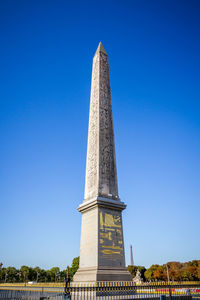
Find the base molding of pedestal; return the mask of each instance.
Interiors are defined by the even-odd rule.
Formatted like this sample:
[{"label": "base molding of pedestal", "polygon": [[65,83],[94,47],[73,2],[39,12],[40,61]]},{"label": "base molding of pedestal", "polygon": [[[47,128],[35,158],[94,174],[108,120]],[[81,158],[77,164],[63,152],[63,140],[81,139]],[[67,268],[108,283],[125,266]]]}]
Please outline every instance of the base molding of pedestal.
[{"label": "base molding of pedestal", "polygon": [[79,268],[77,272],[75,274],[73,278],[73,282],[90,282],[109,281],[132,281],[132,277],[129,271],[125,268],[117,268],[113,269],[105,268]]}]

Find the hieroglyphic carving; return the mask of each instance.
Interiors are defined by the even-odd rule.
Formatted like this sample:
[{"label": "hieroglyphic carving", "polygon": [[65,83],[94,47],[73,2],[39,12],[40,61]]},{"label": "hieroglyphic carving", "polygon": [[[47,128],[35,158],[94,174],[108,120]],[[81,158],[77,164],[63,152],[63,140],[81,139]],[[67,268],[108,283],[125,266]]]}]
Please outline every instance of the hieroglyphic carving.
[{"label": "hieroglyphic carving", "polygon": [[91,92],[90,109],[89,122],[88,139],[87,158],[86,171],[85,194],[85,199],[91,198],[97,195],[98,193],[98,143],[99,135],[98,136],[99,107],[99,57],[95,56],[93,61],[92,80]]},{"label": "hieroglyphic carving", "polygon": [[85,194],[85,200],[86,200],[95,196],[101,196],[118,199],[117,172],[116,173],[115,151],[114,138],[112,114],[111,95],[109,74],[108,57],[105,53],[97,52],[93,60],[92,82],[91,91],[90,109],[89,124],[88,141],[87,158],[86,173]]},{"label": "hieroglyphic carving", "polygon": [[100,55],[100,90],[99,101],[100,121],[99,119],[100,127],[100,133],[99,156],[99,174],[100,172],[99,181],[99,193],[103,196],[111,196],[112,199],[118,197],[117,176],[115,157],[114,133],[113,126],[112,113],[111,96],[110,85],[109,72],[108,57],[102,53]]},{"label": "hieroglyphic carving", "polygon": [[109,266],[110,265],[123,266],[124,264],[124,255],[123,238],[122,227],[121,212],[115,211],[110,211],[106,209],[101,209],[99,213],[99,261],[100,265],[102,261]]}]

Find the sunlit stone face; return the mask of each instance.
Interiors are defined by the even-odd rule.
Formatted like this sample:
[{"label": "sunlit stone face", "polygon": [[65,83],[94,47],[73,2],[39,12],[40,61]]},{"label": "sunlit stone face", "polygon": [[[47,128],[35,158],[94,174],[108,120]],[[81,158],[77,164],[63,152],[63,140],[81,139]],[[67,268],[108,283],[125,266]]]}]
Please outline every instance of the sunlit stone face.
[{"label": "sunlit stone face", "polygon": [[82,219],[81,238],[80,259],[80,267],[82,268],[89,267],[93,267],[98,265],[98,258],[97,260],[98,254],[98,208],[96,208],[91,210],[87,211],[82,214]]},{"label": "sunlit stone face", "polygon": [[116,166],[113,121],[112,112],[111,95],[109,73],[108,56],[103,52],[97,52],[93,58],[92,81],[90,103],[89,128],[88,133],[87,163],[86,164],[85,193],[85,202],[93,197],[98,196],[106,197],[114,199],[118,199],[117,169]]}]

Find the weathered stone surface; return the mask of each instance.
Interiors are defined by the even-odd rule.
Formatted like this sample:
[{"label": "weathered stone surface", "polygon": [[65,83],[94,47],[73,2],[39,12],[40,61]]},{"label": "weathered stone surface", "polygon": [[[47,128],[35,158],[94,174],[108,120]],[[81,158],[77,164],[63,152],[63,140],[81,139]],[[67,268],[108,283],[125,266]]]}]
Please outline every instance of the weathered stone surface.
[{"label": "weathered stone surface", "polygon": [[98,250],[98,207],[95,208],[90,210],[85,211],[82,215],[81,239],[80,258],[80,265],[79,263],[80,268],[84,268],[97,267],[98,265],[98,254],[97,256]]},{"label": "weathered stone surface", "polygon": [[92,81],[91,92],[90,107],[89,126],[88,141],[85,188],[85,201],[93,197],[100,196],[114,199],[118,199],[118,194],[117,175],[115,155],[114,135],[112,114],[111,95],[109,73],[108,57],[101,43],[100,44],[93,59]]},{"label": "weathered stone surface", "polygon": [[122,219],[122,211],[127,206],[119,200],[118,192],[117,175],[115,153],[111,98],[108,59],[107,53],[100,42],[94,57],[93,63],[90,108],[87,157],[85,191],[85,199],[78,209],[82,214],[81,244],[80,247],[80,262],[79,269],[74,277],[74,281],[84,282],[87,281],[112,281],[116,280],[123,281],[128,281],[133,279],[125,267],[125,262]]}]

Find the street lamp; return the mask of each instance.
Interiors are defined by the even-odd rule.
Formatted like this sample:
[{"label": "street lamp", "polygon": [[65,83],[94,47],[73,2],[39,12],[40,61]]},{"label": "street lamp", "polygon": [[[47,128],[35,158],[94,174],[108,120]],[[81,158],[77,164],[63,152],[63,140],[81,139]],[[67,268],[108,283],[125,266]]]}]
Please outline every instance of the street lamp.
[{"label": "street lamp", "polygon": [[169,275],[168,265],[166,264],[167,273],[168,281],[169,282],[170,282]]},{"label": "street lamp", "polygon": [[37,272],[37,275],[36,282],[38,282],[39,272]]},{"label": "street lamp", "polygon": [[26,271],[24,271],[24,286],[26,286]]},{"label": "street lamp", "polygon": [[68,295],[68,299],[72,299],[70,297],[70,293],[68,288],[70,284],[69,271],[69,266],[67,266],[66,282],[65,285],[65,294]]},{"label": "street lamp", "polygon": [[[168,284],[170,284],[170,280],[169,275],[168,265],[166,263],[167,274],[168,280]],[[169,289],[169,299],[172,300],[172,294],[170,286]]]}]

